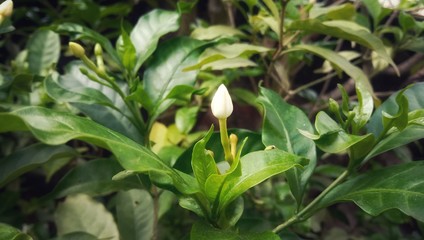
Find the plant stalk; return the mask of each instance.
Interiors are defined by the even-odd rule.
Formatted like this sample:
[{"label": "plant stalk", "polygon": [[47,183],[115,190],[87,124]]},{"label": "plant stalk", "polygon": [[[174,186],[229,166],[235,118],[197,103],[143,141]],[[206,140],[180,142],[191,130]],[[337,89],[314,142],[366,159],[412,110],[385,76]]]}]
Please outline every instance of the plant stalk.
[{"label": "plant stalk", "polygon": [[311,202],[303,209],[298,213],[294,215],[286,221],[276,227],[272,230],[275,234],[294,223],[305,220],[302,218],[314,207],[333,189],[339,184],[344,181],[349,174],[349,170],[346,170],[336,179],[324,190]]},{"label": "plant stalk", "polygon": [[233,160],[233,158],[231,152],[228,134],[227,129],[227,119],[225,118],[223,119],[219,119],[220,131],[221,143],[223,147],[224,150],[225,160],[229,162],[230,166],[232,164]]}]

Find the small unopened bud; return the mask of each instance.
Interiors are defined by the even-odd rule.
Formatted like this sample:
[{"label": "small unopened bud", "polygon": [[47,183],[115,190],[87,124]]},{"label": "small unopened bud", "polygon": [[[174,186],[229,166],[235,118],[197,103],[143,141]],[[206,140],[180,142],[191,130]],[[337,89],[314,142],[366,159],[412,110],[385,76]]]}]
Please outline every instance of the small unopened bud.
[{"label": "small unopened bud", "polygon": [[217,90],[212,100],[211,105],[211,109],[214,116],[219,119],[224,119],[228,118],[231,114],[233,110],[233,106],[231,96],[230,96],[228,91],[224,84],[221,84]]},{"label": "small unopened bud", "polygon": [[85,55],[85,51],[83,47],[79,44],[74,42],[69,42],[69,48],[73,55],[78,58],[83,58]]},{"label": "small unopened bud", "polygon": [[103,52],[102,49],[101,45],[98,43],[96,43],[94,48],[94,52],[96,56],[101,56]]},{"label": "small unopened bud", "polygon": [[12,15],[13,9],[13,1],[11,0],[8,0],[4,1],[4,2],[0,4],[0,15],[2,15],[4,17],[10,17]]},{"label": "small unopened bud", "polygon": [[230,145],[231,153],[234,159],[236,158],[237,148],[238,137],[234,134],[230,134],[229,138],[230,142]]}]

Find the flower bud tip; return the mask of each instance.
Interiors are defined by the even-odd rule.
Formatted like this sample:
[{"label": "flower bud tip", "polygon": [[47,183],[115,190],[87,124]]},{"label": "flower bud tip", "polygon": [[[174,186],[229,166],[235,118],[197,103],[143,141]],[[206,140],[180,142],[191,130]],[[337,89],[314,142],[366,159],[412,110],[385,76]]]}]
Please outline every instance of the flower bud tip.
[{"label": "flower bud tip", "polygon": [[81,58],[85,56],[85,50],[80,44],[73,42],[69,42],[69,48],[72,53],[75,57]]},{"label": "flower bud tip", "polygon": [[219,119],[224,119],[228,118],[231,114],[233,110],[233,106],[231,98],[227,89],[224,84],[221,84],[218,88],[212,100],[211,105],[211,109],[214,116]]}]

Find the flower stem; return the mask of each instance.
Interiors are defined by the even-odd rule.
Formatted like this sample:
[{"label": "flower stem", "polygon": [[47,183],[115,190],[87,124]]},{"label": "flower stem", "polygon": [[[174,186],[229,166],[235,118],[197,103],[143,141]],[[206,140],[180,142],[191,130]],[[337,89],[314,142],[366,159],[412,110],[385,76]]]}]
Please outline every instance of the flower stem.
[{"label": "flower stem", "polygon": [[278,232],[296,222],[305,220],[304,219],[304,215],[308,214],[310,210],[314,207],[333,189],[339,184],[346,179],[346,178],[349,174],[349,170],[346,170],[336,179],[323,191],[311,202],[303,209],[298,213],[294,215],[286,221],[274,228],[273,231],[274,233],[278,233]]},{"label": "flower stem", "polygon": [[221,141],[221,143],[223,147],[225,156],[225,160],[231,165],[233,161],[233,157],[231,153],[230,145],[229,140],[227,129],[227,125],[226,118],[222,118],[224,119],[219,119]]}]

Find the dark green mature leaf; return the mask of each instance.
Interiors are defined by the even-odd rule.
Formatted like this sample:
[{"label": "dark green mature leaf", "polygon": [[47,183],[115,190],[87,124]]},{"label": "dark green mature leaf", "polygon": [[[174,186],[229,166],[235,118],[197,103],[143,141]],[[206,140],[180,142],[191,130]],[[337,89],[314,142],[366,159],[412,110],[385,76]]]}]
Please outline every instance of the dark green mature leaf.
[{"label": "dark green mature leaf", "polygon": [[54,32],[50,30],[43,29],[36,32],[29,38],[27,46],[28,52],[28,66],[30,71],[34,74],[43,75],[43,76],[48,74],[48,70],[53,68],[53,64],[57,63],[59,59],[60,53],[60,42],[59,35]]},{"label": "dark green mature leaf", "polygon": [[289,29],[294,30],[302,30],[312,32],[319,33],[336,37],[356,42],[362,45],[375,51],[381,57],[393,67],[399,75],[398,69],[395,64],[391,58],[386,51],[383,42],[376,36],[370,33],[368,29],[359,25],[352,21],[337,20],[327,21],[322,22],[315,19],[306,20],[294,21],[291,25],[290,23]]},{"label": "dark green mature leaf", "polygon": [[[383,102],[381,106],[375,111],[366,127],[368,132],[372,132],[375,136],[379,136],[383,130],[382,113],[383,111],[391,115],[396,115],[398,108],[398,104],[396,103],[396,99],[398,95],[401,91],[396,92],[398,93],[393,94],[390,98]],[[424,98],[421,96],[424,91],[424,83],[416,83],[404,91],[403,94],[408,100],[408,107],[409,111],[412,111],[424,108]]]},{"label": "dark green mature leaf", "polygon": [[94,200],[87,195],[79,194],[77,195],[67,197],[65,201],[58,206],[54,215],[58,235],[61,236],[69,233],[78,232],[86,232],[95,236],[100,239],[107,238],[105,239],[118,240],[119,238],[119,233],[112,214],[101,203]]},{"label": "dark green mature leaf", "polygon": [[263,106],[265,111],[263,126],[262,142],[266,145],[273,145],[280,149],[309,159],[309,165],[305,167],[304,171],[295,168],[286,172],[287,179],[290,185],[291,190],[299,205],[309,178],[313,172],[316,165],[316,152],[315,143],[301,134],[298,129],[305,131],[314,132],[313,128],[308,118],[303,111],[287,103],[276,93],[265,88],[261,88],[261,95],[258,100]]},{"label": "dark green mature leaf", "polygon": [[[72,139],[78,139],[110,150],[117,158],[120,163],[125,169],[152,174],[154,173],[156,177],[153,181],[160,181],[164,185],[173,185],[181,192],[188,194],[198,191],[196,185],[183,174],[174,170],[165,163],[151,151],[122,135],[85,118],[79,117],[69,113],[63,113],[39,107],[26,107],[10,113],[0,113],[0,123],[5,123],[0,125],[0,132],[29,130],[36,138],[45,143],[55,145],[62,144]],[[15,121],[10,124],[9,121]]]},{"label": "dark green mature leaf", "polygon": [[156,9],[140,17],[137,23],[132,31],[130,35],[131,40],[135,48],[137,58],[133,73],[136,73],[140,67],[145,61],[156,49],[159,39],[164,35],[171,32],[178,30],[179,26],[179,22],[180,16],[177,12]]},{"label": "dark green mature leaf", "polygon": [[389,209],[398,209],[404,213],[420,221],[424,221],[424,208],[421,206],[424,201],[424,179],[421,177],[424,170],[424,161],[417,161],[393,166],[373,171],[367,173],[353,178],[341,184],[335,188],[319,202],[317,209],[325,207],[338,202],[353,201],[366,212],[375,216]]},{"label": "dark green mature leaf", "polygon": [[61,34],[71,35],[70,36],[76,39],[88,39],[96,43],[98,43],[103,47],[116,64],[121,65],[121,62],[117,53],[114,48],[109,39],[98,33],[86,27],[73,23],[63,23],[52,27],[52,30]]},{"label": "dark green mature leaf", "polygon": [[134,189],[127,191],[122,191],[117,194],[116,204],[117,218],[118,226],[120,234],[120,239],[137,240],[149,240],[153,237],[154,219],[154,207],[153,201],[151,195],[147,191],[143,190]]},{"label": "dark green mature leaf", "polygon": [[197,75],[197,71],[184,72],[183,69],[186,67],[196,63],[200,53],[197,49],[206,43],[200,41],[184,37],[172,39],[162,44],[159,49],[155,53],[143,77],[144,88],[151,100],[155,105],[154,109],[151,115],[156,116],[158,115],[168,108],[175,100],[167,99],[166,98],[173,88],[179,85],[194,85]]},{"label": "dark green mature leaf", "polygon": [[265,240],[263,239],[270,240],[280,240],[280,238],[275,234],[271,232],[253,233],[245,233],[241,234],[228,230],[223,230],[217,229],[205,223],[197,221],[193,226],[190,235],[190,240],[209,240],[213,239],[226,240]]},{"label": "dark green mature leaf", "polygon": [[[5,184],[19,176],[36,168],[47,162],[56,160],[60,158],[72,156],[76,156],[77,152],[70,147],[64,145],[52,146],[47,145],[43,144],[35,144],[17,151],[10,155],[0,160],[0,187],[4,186]],[[7,124],[9,123],[3,122],[0,119],[0,124]]]},{"label": "dark green mature leaf", "polygon": [[304,164],[304,158],[277,149],[271,150],[259,151],[250,153],[244,156],[240,159],[241,171],[241,176],[231,178],[225,181],[220,196],[220,210],[222,210],[243,193],[252,187],[257,185],[267,179],[273,176],[284,172],[295,167],[302,167]]},{"label": "dark green mature leaf", "polygon": [[56,198],[60,198],[69,195],[82,193],[93,196],[108,194],[115,191],[141,187],[140,183],[136,176],[133,176],[118,180],[112,180],[112,177],[123,169],[116,161],[109,159],[98,159],[96,160],[92,160],[73,169],[68,173],[58,182],[53,191],[43,198],[45,200]]},{"label": "dark green mature leaf", "polygon": [[1,223],[0,224],[0,239],[2,239],[7,240],[5,239],[12,240],[30,240],[34,239],[30,236],[11,226]]},{"label": "dark green mature leaf", "polygon": [[[100,84],[91,80],[85,75],[81,73],[80,68],[84,66],[80,61],[74,61],[66,66],[65,74],[60,76],[58,80],[53,76],[46,78],[44,84],[47,94],[58,102],[68,102],[95,121],[105,126],[121,133],[140,143],[144,142],[144,138],[141,132],[130,119],[131,112],[119,94],[110,88]],[[94,75],[92,71],[87,70],[89,73]],[[121,87],[123,91],[126,91],[125,87]]]}]

